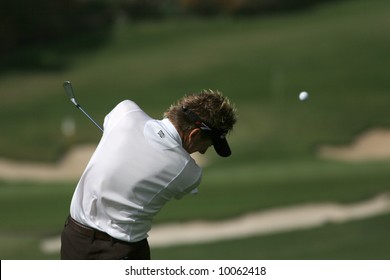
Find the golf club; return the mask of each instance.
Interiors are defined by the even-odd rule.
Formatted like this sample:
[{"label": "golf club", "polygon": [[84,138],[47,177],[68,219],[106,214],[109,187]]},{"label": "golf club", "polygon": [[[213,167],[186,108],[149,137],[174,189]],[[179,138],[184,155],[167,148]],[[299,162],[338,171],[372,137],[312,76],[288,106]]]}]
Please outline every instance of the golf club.
[{"label": "golf club", "polygon": [[75,97],[72,85],[70,81],[64,81],[63,86],[71,102],[82,112],[103,132],[104,131],[102,127],[84,110],[76,100]]}]

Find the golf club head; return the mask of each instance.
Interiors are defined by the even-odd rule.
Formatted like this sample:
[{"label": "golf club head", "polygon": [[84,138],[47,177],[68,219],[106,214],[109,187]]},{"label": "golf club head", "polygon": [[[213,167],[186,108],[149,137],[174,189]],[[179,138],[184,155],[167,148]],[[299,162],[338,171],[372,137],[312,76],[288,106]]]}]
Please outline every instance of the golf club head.
[{"label": "golf club head", "polygon": [[74,94],[74,93],[71,82],[69,81],[64,81],[63,86],[65,90],[65,91],[70,99],[70,100],[73,104],[77,106],[79,104],[76,101]]}]

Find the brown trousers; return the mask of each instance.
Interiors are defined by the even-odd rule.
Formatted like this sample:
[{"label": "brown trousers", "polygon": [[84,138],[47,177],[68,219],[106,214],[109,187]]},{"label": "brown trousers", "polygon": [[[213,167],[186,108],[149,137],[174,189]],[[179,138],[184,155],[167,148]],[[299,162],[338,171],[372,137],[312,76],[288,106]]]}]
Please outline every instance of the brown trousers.
[{"label": "brown trousers", "polygon": [[130,243],[113,238],[104,233],[85,226],[78,223],[70,217],[68,217],[61,235],[61,260],[79,260],[83,259],[96,260],[118,260],[122,259],[141,260],[150,260],[150,250],[147,238],[138,242]]}]

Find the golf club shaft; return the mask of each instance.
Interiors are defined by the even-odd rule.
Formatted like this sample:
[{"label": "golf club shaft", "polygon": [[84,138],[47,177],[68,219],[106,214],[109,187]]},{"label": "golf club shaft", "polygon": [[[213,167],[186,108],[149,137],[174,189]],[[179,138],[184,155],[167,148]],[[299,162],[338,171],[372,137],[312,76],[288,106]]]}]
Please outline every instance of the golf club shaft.
[{"label": "golf club shaft", "polygon": [[76,107],[88,117],[102,132],[104,132],[103,128],[85,111],[78,103],[76,106]]},{"label": "golf club shaft", "polygon": [[104,132],[103,128],[86,112],[76,100],[74,94],[74,93],[72,85],[70,81],[65,81],[63,84],[63,86],[70,99],[71,102],[83,113],[103,132]]}]

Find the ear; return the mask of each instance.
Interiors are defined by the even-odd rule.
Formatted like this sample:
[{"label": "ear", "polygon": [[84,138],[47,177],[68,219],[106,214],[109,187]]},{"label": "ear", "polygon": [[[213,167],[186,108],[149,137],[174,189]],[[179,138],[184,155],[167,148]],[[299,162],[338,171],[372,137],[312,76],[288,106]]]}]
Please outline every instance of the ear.
[{"label": "ear", "polygon": [[192,130],[191,131],[189,134],[189,139],[192,140],[197,140],[201,138],[201,133],[202,133],[200,128],[196,128]]}]

